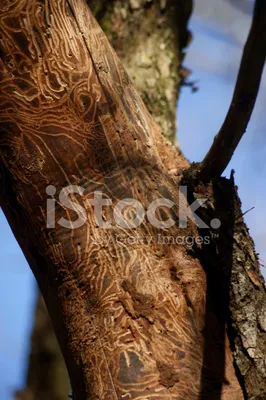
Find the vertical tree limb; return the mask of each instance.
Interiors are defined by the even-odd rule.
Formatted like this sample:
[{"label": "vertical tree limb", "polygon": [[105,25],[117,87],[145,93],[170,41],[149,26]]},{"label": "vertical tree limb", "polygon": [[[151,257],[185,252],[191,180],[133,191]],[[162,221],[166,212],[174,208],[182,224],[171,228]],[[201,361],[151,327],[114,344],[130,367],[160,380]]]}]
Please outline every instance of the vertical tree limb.
[{"label": "vertical tree limb", "polygon": [[172,0],[165,1],[157,0],[150,1],[142,0],[126,1],[120,0],[88,0],[88,4],[118,55],[156,123],[161,127],[163,135],[169,139],[172,143],[176,144],[176,108],[182,75],[182,65],[185,53],[184,48],[188,45],[191,35],[187,28],[187,22],[192,10],[192,0]]},{"label": "vertical tree limb", "polygon": [[[146,2],[141,2],[139,8],[133,10],[128,1],[118,0],[93,0],[88,2],[91,9],[118,55],[142,97],[152,116],[160,126],[163,133],[172,143],[176,143],[176,104],[179,93],[181,78],[181,67],[184,56],[183,49],[187,44],[189,36],[187,29],[187,21],[190,15],[192,5],[192,1],[167,1],[164,5],[159,1],[152,1],[147,6]],[[19,392],[21,400],[65,400],[69,391],[69,380],[63,366],[63,361],[60,348],[54,335],[52,326],[40,293],[36,309],[32,340],[32,348],[29,361],[27,384],[27,389]],[[44,377],[43,367],[48,366],[42,362],[45,355],[47,360],[51,361],[48,374]],[[42,325],[40,329],[40,316],[42,320]]]}]

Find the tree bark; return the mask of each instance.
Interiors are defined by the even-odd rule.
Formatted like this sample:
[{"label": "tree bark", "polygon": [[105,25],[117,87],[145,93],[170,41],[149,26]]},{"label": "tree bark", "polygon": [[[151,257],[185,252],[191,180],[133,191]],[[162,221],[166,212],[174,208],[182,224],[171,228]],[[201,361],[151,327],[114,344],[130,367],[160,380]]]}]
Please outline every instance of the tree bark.
[{"label": "tree bark", "polygon": [[[195,248],[195,256],[199,258],[206,273],[207,281],[206,295],[207,293],[205,328],[213,324],[212,318],[209,311],[216,309],[215,314],[220,316],[220,330],[227,328],[227,332],[233,354],[235,370],[243,391],[244,398],[250,400],[263,400],[266,396],[266,367],[265,363],[266,347],[266,296],[265,283],[260,271],[260,263],[247,227],[244,222],[241,206],[241,202],[238,196],[232,172],[230,180],[223,178],[216,179],[212,184],[203,184],[199,179],[194,177],[188,169],[182,182],[188,186],[190,202],[203,197],[208,199],[205,208],[201,208],[197,214],[210,226],[217,217],[222,224],[218,234],[216,229],[212,229],[210,233],[210,245],[202,248],[199,253]],[[213,349],[217,346],[206,337],[204,353],[205,364],[213,363]],[[220,372],[222,375],[222,359],[221,355],[215,359],[220,366]],[[203,398],[208,398],[208,388],[206,387]],[[199,234],[205,236],[204,230]]]},{"label": "tree bark", "polygon": [[176,107],[180,84],[184,77],[182,63],[185,55],[184,49],[190,42],[191,34],[187,29],[187,22],[192,10],[192,0],[131,0],[127,1],[119,0],[88,0],[88,4],[108,38],[142,97],[151,115],[161,128],[163,133],[171,142],[176,144]]},{"label": "tree bark", "polygon": [[38,299],[36,307],[34,327],[31,339],[31,354],[30,352],[27,380],[27,388],[16,393],[16,400],[66,400],[70,390],[69,380],[63,358],[57,342],[51,322],[44,302],[42,296],[38,295]]},{"label": "tree bark", "polygon": [[[193,246],[185,238],[198,238],[200,233],[190,218],[185,230],[176,205],[188,214],[186,199],[178,190],[187,162],[165,141],[134,88],[114,52],[82,0],[60,1],[49,1],[49,9],[35,2],[3,3],[1,10],[3,56],[1,66],[1,167],[4,191],[1,196],[1,204],[16,237],[27,258],[42,291],[67,365],[75,399],[160,398],[183,398],[242,399],[243,395],[236,377],[226,328],[228,298],[221,300],[228,287],[222,268],[220,249],[224,242],[211,242],[210,251],[203,242],[193,241]],[[172,209],[158,209],[157,218],[162,221],[172,218],[177,222],[165,232],[168,238],[183,238],[181,244],[161,239],[162,230],[145,220],[135,229],[127,230],[114,219],[113,208],[117,201],[126,198],[140,200],[146,210],[151,202],[160,198],[167,198],[175,204]],[[56,220],[68,216],[74,222],[83,205],[87,215],[85,224],[75,229],[67,229],[56,223],[54,230],[46,228],[47,194],[54,196]],[[215,185],[189,187],[189,197],[202,192],[209,200],[211,210],[215,198],[215,206],[221,220],[232,223],[231,213],[234,208],[223,209],[218,196],[223,180]],[[112,223],[112,229],[103,229],[95,219],[92,205],[88,202],[95,191],[101,191],[104,197],[113,201],[113,207],[104,207],[104,220]],[[58,197],[59,191],[70,184],[85,187],[72,196],[73,209],[69,209],[63,196]],[[228,240],[230,252],[224,254],[232,260],[232,241],[226,225],[221,233]],[[250,278],[260,283],[260,294],[265,294],[256,264]],[[135,214],[126,210],[124,217],[129,227]],[[205,231],[211,237],[212,230]]]},{"label": "tree bark", "polygon": [[[176,105],[180,87],[183,77],[183,70],[182,63],[184,56],[184,48],[188,43],[191,35],[187,28],[187,22],[191,12],[192,1],[174,1],[130,2],[122,2],[118,0],[107,1],[103,0],[87,1],[91,9],[114,48],[117,52],[130,77],[134,82],[147,107],[160,126],[163,133],[173,144],[177,144],[176,135]],[[65,400],[69,390],[69,384],[64,367],[64,362],[44,303],[40,297],[37,303],[32,336],[32,348],[29,360],[27,387],[24,391],[20,391],[20,396],[24,400],[40,400],[48,398],[52,400]],[[52,372],[43,379],[43,370],[42,366],[44,354],[52,363],[48,369]],[[44,329],[39,329],[38,323],[41,314]],[[48,336],[52,345],[46,346]]]}]

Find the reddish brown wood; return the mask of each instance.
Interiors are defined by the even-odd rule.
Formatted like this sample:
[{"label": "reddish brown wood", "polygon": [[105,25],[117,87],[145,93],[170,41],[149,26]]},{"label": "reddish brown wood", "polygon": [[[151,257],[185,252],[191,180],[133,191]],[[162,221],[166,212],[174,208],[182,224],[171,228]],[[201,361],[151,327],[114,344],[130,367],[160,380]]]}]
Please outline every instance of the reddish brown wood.
[{"label": "reddish brown wood", "polygon": [[[114,224],[111,207],[105,209],[105,217],[115,225],[110,230],[97,227],[92,208],[86,202],[95,190],[99,190],[114,203],[124,198],[133,198],[141,202],[146,209],[153,200],[165,197],[178,204],[180,199],[178,188],[183,171],[188,165],[163,138],[134,88],[116,55],[83,0],[11,1],[4,0],[0,6],[1,29],[1,96],[0,100],[2,193],[1,204],[16,237],[40,285],[67,364],[75,399],[117,399],[123,398],[146,399],[194,399],[200,396],[202,386],[208,389],[214,398],[237,400],[242,398],[242,393],[234,371],[231,352],[223,330],[220,339],[219,321],[214,315],[212,325],[206,334],[206,276],[200,261],[191,254],[189,245],[174,245],[160,241],[157,235],[163,233],[146,221],[136,229],[126,230]],[[86,191],[71,198],[86,209],[87,221],[82,227],[74,230],[55,225],[55,229],[46,229],[46,190],[48,185],[55,186],[56,220],[69,217],[74,221],[77,217],[76,212],[67,210],[58,197],[60,190],[69,185],[81,185]],[[215,340],[223,345],[222,350],[217,346],[214,354],[224,353],[224,368],[218,373],[214,364],[211,374],[202,374],[204,353],[204,340],[218,330]],[[175,224],[166,234],[174,238],[198,235],[194,224],[190,221],[186,230]],[[177,207],[171,212],[166,210],[160,214],[162,219],[173,217],[178,221]],[[132,240],[121,244],[121,235]],[[132,213],[126,213],[130,221]]]}]

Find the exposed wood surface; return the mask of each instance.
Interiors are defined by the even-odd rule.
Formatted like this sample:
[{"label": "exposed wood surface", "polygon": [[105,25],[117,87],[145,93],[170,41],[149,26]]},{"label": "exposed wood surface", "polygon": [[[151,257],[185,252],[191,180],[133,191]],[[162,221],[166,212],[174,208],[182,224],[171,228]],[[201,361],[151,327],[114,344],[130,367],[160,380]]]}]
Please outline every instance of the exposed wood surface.
[{"label": "exposed wood surface", "polygon": [[[139,7],[133,9],[129,1],[119,0],[93,0],[87,1],[95,17],[104,31],[119,57],[152,116],[161,128],[163,133],[171,142],[176,143],[176,104],[181,82],[182,62],[184,57],[183,48],[188,44],[189,34],[187,27],[187,23],[192,7],[192,1],[172,0],[165,3],[158,1],[152,1],[147,6],[146,2],[139,1]],[[36,307],[28,367],[26,389],[20,392],[20,400],[66,400],[69,390],[69,380],[65,373],[60,349],[54,336],[53,328],[43,302],[40,298]],[[50,369],[44,380],[43,372],[46,367]],[[48,362],[43,362],[44,357]],[[40,327],[40,317],[42,322]]]},{"label": "exposed wood surface", "polygon": [[[105,219],[113,223],[112,229],[100,229],[94,218],[93,208],[85,202],[97,190],[114,203],[125,198],[133,198],[141,202],[146,210],[153,200],[164,197],[178,205],[183,198],[177,190],[183,171],[188,165],[162,137],[105,36],[83,0],[55,1],[5,1],[0,6],[1,30],[1,95],[0,99],[2,192],[1,204],[16,237],[28,260],[41,288],[67,364],[75,400],[124,398],[145,399],[190,399],[203,398],[239,400],[243,398],[234,370],[232,356],[224,327],[224,318],[209,308],[207,317],[213,322],[206,325],[206,272],[200,260],[193,254],[190,243],[175,244],[157,238],[163,231],[154,227],[146,220],[137,228],[128,230],[115,224],[111,207],[104,209]],[[69,216],[74,221],[77,217],[78,204],[86,208],[87,222],[76,230],[64,228],[57,223],[54,229],[46,229],[46,190],[48,185],[55,185],[56,220]],[[177,223],[166,231],[166,237],[197,237],[198,231],[190,220],[186,229],[179,227],[177,206],[169,210],[159,210],[161,220],[173,217]],[[86,190],[70,197],[75,203],[75,210],[67,210],[58,195],[61,189],[69,185],[80,185]],[[207,343],[214,352],[211,366],[205,353]],[[133,213],[129,211],[125,215],[129,224]],[[223,366],[217,365],[213,360],[222,358]]]}]

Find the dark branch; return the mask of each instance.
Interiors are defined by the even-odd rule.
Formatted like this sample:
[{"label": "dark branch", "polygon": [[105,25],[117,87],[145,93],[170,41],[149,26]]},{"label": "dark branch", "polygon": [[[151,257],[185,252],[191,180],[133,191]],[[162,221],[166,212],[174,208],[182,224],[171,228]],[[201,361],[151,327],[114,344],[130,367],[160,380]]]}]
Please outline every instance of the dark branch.
[{"label": "dark branch", "polygon": [[199,172],[201,180],[209,181],[220,176],[227,166],[230,161],[239,142],[245,132],[253,110],[258,93],[266,55],[266,0],[256,0],[252,25],[244,50],[233,97],[230,107],[224,122],[209,151],[199,166]]}]

